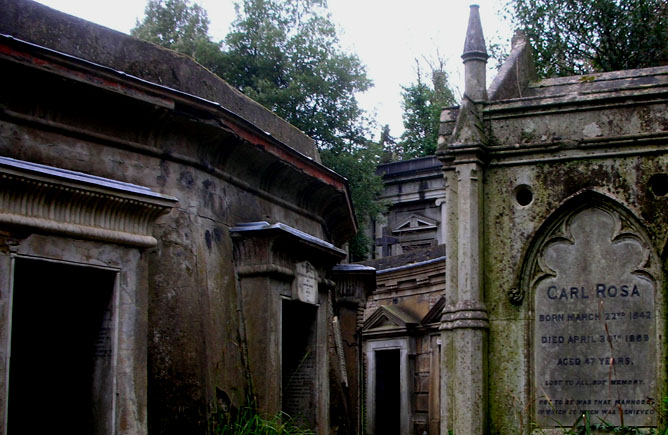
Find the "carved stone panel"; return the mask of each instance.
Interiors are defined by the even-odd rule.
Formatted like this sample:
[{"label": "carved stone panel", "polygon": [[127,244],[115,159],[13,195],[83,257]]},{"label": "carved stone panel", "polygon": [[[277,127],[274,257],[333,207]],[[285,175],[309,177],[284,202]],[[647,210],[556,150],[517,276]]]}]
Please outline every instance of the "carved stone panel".
[{"label": "carved stone panel", "polygon": [[655,302],[656,282],[647,269],[650,252],[648,246],[634,230],[624,226],[619,216],[615,212],[591,207],[573,214],[547,239],[538,255],[538,273],[533,282],[534,302],[533,337],[533,370],[536,399],[535,408],[536,423],[542,427],[569,426],[587,410],[595,424],[603,420],[615,425],[650,426],[656,423],[655,411],[647,399],[656,396],[656,337]]},{"label": "carved stone panel", "polygon": [[297,299],[304,302],[312,304],[317,304],[318,300],[318,279],[317,272],[310,262],[304,261],[306,262],[296,263],[295,278],[293,282],[293,290],[292,288],[293,299]]}]

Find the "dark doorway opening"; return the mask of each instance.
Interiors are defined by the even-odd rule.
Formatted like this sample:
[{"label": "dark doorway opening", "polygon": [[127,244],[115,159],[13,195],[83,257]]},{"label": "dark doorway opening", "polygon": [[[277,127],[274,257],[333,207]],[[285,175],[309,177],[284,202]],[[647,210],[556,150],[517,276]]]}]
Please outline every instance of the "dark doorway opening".
[{"label": "dark doorway opening", "polygon": [[381,350],[375,352],[375,368],[376,372],[375,385],[375,434],[399,435],[400,431],[400,349],[392,349],[390,350]]},{"label": "dark doorway opening", "polygon": [[316,329],[317,307],[312,305],[295,301],[284,300],[282,306],[282,410],[300,424],[306,427],[314,427],[316,404],[315,400],[317,367],[316,348]]},{"label": "dark doorway opening", "polygon": [[112,306],[115,272],[89,267],[19,258],[15,260],[12,313],[11,354],[10,360],[7,428],[10,435],[47,432],[63,427],[71,434],[95,434],[110,433],[110,414],[113,398],[111,377],[112,335]]}]

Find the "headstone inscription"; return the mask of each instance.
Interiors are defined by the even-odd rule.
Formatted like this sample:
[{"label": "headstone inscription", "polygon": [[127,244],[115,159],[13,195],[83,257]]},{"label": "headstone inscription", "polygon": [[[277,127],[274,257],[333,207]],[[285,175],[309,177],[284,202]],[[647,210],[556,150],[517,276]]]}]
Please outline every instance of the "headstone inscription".
[{"label": "headstone inscription", "polygon": [[656,358],[655,281],[645,268],[650,254],[642,238],[624,226],[617,213],[593,207],[574,213],[549,237],[538,256],[538,263],[544,274],[534,284],[533,370],[536,399],[535,420],[540,427],[570,426],[587,410],[593,423],[598,423],[602,420],[614,425],[651,426],[656,424],[656,411],[650,399],[656,396]]},{"label": "headstone inscription", "polygon": [[295,278],[293,282],[293,288],[292,290],[293,298],[306,303],[317,305],[318,297],[318,281],[317,272],[313,266],[307,261],[296,264]]}]

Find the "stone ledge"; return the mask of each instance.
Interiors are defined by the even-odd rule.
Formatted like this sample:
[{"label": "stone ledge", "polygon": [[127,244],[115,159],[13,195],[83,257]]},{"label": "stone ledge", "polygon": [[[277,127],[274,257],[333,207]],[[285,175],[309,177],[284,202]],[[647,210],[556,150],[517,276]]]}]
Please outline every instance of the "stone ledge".
[{"label": "stone ledge", "polygon": [[25,227],[49,233],[59,233],[80,238],[133,245],[140,247],[152,247],[158,242],[152,235],[152,223],[161,215],[169,211],[177,202],[176,198],[154,192],[147,188],[117,181],[4,157],[0,158],[0,222],[11,225]]}]

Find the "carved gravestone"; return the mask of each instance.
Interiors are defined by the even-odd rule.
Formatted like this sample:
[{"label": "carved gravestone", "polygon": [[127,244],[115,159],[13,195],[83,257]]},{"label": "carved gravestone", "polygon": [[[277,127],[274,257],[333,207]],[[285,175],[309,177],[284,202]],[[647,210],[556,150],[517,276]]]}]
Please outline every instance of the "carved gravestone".
[{"label": "carved gravestone", "polygon": [[587,410],[595,424],[603,420],[615,425],[650,426],[656,423],[655,409],[647,398],[656,396],[656,345],[655,297],[656,283],[647,267],[651,253],[642,237],[622,221],[616,212],[591,207],[571,215],[549,234],[538,253],[537,270],[533,280],[534,301],[533,338],[533,374],[535,396],[535,421],[541,427],[569,426]]}]

